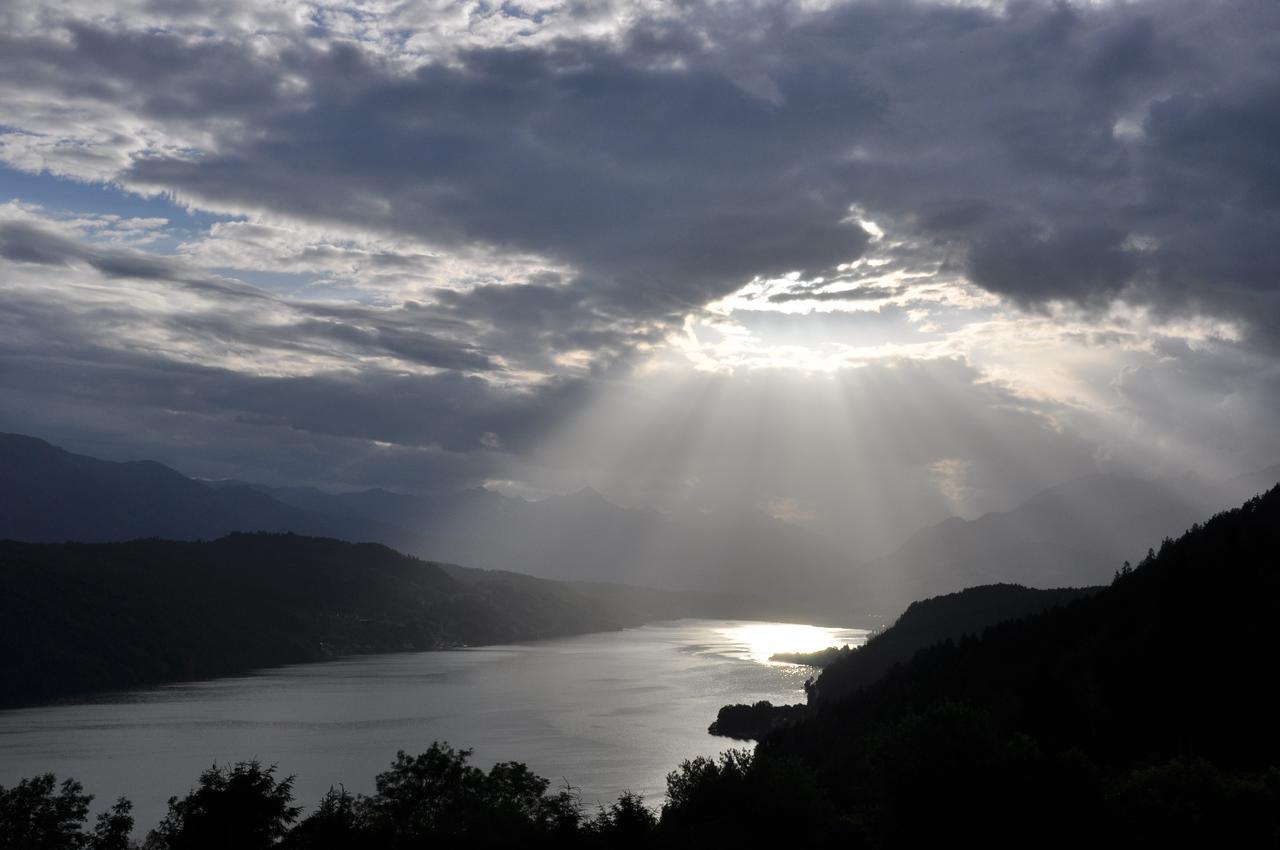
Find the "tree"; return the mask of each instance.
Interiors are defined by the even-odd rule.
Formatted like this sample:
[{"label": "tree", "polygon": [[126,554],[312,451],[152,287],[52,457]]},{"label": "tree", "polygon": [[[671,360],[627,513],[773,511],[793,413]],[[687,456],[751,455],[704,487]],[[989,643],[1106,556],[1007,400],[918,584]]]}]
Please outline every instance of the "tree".
[{"label": "tree", "polygon": [[90,846],[93,850],[129,850],[131,845],[130,836],[134,826],[134,819],[131,814],[133,804],[127,799],[121,796],[112,807],[100,813],[97,818]]},{"label": "tree", "polygon": [[200,776],[198,787],[182,799],[170,798],[168,814],[148,836],[145,845],[146,850],[264,850],[278,843],[298,816],[300,808],[292,805],[292,776],[277,780],[274,765],[265,769],[257,760],[237,763],[227,768],[211,767]]},{"label": "tree", "polygon": [[0,850],[123,850],[128,847],[128,838],[133,826],[130,801],[120,798],[112,808],[100,814],[94,831],[90,834],[83,831],[93,796],[84,793],[80,783],[69,779],[59,785],[52,773],[22,780],[10,790],[0,786]]},{"label": "tree", "polygon": [[371,835],[377,836],[379,847],[415,846],[424,841],[447,841],[461,839],[483,845],[498,843],[515,844],[555,835],[566,835],[576,830],[582,818],[575,794],[567,790],[547,795],[548,781],[517,762],[498,763],[487,773],[467,763],[472,751],[468,749],[457,750],[439,741],[417,757],[399,751],[391,769],[376,777],[376,794],[356,803]]},{"label": "tree", "polygon": [[11,789],[0,788],[0,847],[4,850],[77,850],[88,846],[88,838],[82,830],[92,797],[83,793],[81,783],[68,779],[58,785],[52,773],[22,780]]},{"label": "tree", "polygon": [[627,791],[619,796],[618,800],[607,807],[602,806],[597,816],[586,823],[586,831],[606,847],[638,847],[650,844],[657,831],[658,819],[654,811],[645,804],[642,796]]},{"label": "tree", "polygon": [[366,839],[366,821],[363,798],[350,794],[343,786],[328,790],[322,798],[315,811],[291,830],[283,845],[291,850],[351,850],[371,846]]}]

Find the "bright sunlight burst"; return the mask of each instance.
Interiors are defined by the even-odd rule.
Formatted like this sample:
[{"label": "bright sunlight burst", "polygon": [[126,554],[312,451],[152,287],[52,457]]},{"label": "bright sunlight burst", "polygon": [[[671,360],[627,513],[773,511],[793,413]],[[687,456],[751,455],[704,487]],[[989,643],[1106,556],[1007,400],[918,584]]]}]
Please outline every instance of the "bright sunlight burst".
[{"label": "bright sunlight burst", "polygon": [[773,655],[780,653],[801,653],[816,652],[832,646],[859,646],[866,641],[869,632],[861,629],[831,628],[799,624],[767,623],[747,623],[722,629],[720,633],[740,646],[748,659],[761,663],[769,663]]}]

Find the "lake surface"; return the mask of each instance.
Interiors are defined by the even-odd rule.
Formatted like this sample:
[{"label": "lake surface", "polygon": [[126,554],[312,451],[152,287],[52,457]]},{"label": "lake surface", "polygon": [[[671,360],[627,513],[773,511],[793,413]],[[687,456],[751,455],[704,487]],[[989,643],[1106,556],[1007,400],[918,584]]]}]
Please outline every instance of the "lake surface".
[{"label": "lake surface", "polygon": [[590,807],[631,789],[655,805],[662,800],[666,774],[687,757],[716,754],[739,743],[705,733],[721,704],[767,699],[777,704],[803,701],[802,686],[812,669],[767,661],[772,653],[865,642],[868,631],[740,621],[681,620],[626,630],[523,644],[433,652],[362,656],[334,662],[271,669],[244,676],[121,693],[92,702],[0,712],[0,786],[43,772],[78,779],[95,798],[94,813],[122,793],[134,802],[139,833],[151,829],[163,815],[168,796],[184,794],[207,766],[257,758],[295,776],[295,799],[309,809],[332,784],[357,792],[372,792],[375,774],[387,768],[400,748],[416,755],[436,740],[474,749],[473,763],[485,769],[496,761],[521,760],[556,785],[571,783]]}]

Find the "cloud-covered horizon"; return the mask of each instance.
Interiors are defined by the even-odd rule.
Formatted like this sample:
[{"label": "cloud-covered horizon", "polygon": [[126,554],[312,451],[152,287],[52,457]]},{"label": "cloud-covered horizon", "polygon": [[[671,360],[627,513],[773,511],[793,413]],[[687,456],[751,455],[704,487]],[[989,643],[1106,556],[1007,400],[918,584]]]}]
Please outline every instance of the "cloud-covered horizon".
[{"label": "cloud-covered horizon", "polygon": [[[918,421],[876,430],[890,464],[874,474],[932,483],[934,512],[991,510],[1090,466],[1231,475],[1280,458],[1280,253],[1280,7],[1264,0],[1099,2],[705,2],[343,3],[15,2],[0,10],[0,158],[22,191],[0,199],[0,378],[7,395],[0,423],[109,453],[160,456],[197,473],[351,486],[435,489],[501,480],[534,491],[605,483],[623,501],[681,504],[744,489],[756,503],[838,515],[859,505],[829,488],[748,455],[704,468],[668,444],[647,460],[604,448],[638,416],[626,398],[679,409],[693,378],[710,373],[740,410],[839,391],[965,437],[942,439]],[[859,455],[854,436],[773,423],[756,454],[823,433],[833,458]],[[565,435],[595,431],[594,466],[564,456]],[[1034,431],[1036,449],[1015,460],[983,448]],[[735,464],[772,469],[752,483],[726,471]],[[891,504],[923,504],[925,490],[905,486]]]}]

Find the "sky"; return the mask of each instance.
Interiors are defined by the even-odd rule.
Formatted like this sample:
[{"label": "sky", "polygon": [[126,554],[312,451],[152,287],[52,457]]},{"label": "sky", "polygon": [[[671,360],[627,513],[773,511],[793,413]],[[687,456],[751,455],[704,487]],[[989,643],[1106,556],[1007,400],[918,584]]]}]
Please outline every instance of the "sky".
[{"label": "sky", "polygon": [[529,0],[522,2],[224,0],[10,0],[0,6],[0,426],[105,458],[155,458],[197,477],[428,493],[483,485],[530,498],[592,486],[622,504],[672,510],[756,509],[872,550],[931,520],[1008,508],[1039,489],[1092,471],[1225,478],[1280,461],[1280,6],[1272,0],[1083,2]]}]

